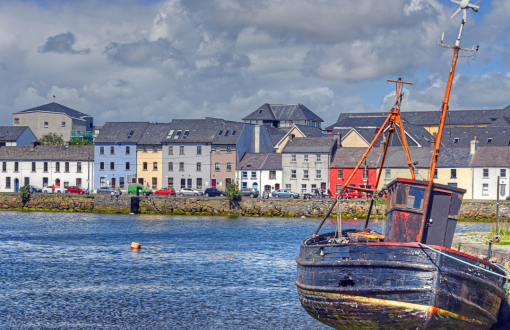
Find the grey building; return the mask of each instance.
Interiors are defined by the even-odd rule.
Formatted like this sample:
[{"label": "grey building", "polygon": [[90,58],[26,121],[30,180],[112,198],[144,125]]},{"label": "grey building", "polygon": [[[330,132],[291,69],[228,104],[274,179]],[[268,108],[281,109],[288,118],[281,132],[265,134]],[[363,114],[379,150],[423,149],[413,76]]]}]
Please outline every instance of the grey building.
[{"label": "grey building", "polygon": [[0,126],[0,146],[30,146],[32,141],[38,140],[29,127],[25,126],[17,126],[15,127],[11,126]]},{"label": "grey building", "polygon": [[13,124],[15,127],[20,126],[28,126],[38,139],[47,134],[53,132],[58,134],[62,134],[64,141],[69,141],[73,138],[81,137],[92,141],[94,131],[93,118],[90,116],[81,112],[54,102],[14,113],[13,116]]},{"label": "grey building", "polygon": [[266,103],[251,113],[243,119],[244,122],[250,124],[257,124],[278,127],[291,127],[295,124],[316,127],[320,127],[323,120],[308,108],[302,104],[268,104]]},{"label": "grey building", "polygon": [[307,192],[312,193],[316,188],[323,189],[327,191],[329,187],[329,174],[330,164],[340,142],[340,135],[321,137],[309,138],[295,138],[287,143],[282,153],[283,184],[285,189],[289,189],[294,192],[303,193]]}]

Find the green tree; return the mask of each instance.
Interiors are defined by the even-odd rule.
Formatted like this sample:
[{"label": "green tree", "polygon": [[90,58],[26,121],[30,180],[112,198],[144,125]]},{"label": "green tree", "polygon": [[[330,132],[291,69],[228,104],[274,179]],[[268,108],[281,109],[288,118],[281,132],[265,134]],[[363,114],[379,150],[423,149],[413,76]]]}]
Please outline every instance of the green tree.
[{"label": "green tree", "polygon": [[28,186],[23,186],[25,187],[21,187],[18,192],[22,200],[23,205],[25,205],[29,199],[30,198],[30,194]]},{"label": "green tree", "polygon": [[241,200],[242,196],[237,183],[228,183],[225,192],[226,197],[231,201],[236,201]]},{"label": "green tree", "polygon": [[43,138],[39,139],[39,142],[43,145],[53,145],[60,146],[64,145],[63,135],[62,134],[58,135],[57,133],[52,132],[41,137]]},{"label": "green tree", "polygon": [[92,145],[94,144],[90,141],[82,138],[77,138],[72,140],[71,141],[71,145]]}]

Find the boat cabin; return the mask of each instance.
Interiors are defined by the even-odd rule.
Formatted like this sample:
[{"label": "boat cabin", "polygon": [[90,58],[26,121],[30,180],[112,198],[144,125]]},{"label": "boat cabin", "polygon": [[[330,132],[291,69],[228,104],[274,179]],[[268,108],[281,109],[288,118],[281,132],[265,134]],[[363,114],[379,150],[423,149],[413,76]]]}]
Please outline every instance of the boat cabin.
[{"label": "boat cabin", "polygon": [[[451,247],[463,196],[466,190],[446,185],[435,184],[427,210],[423,208],[428,181],[405,179],[396,179],[387,186],[387,200],[385,242],[407,243],[420,242],[429,245],[443,246],[449,248]],[[423,215],[427,211],[427,215],[424,222]]]}]

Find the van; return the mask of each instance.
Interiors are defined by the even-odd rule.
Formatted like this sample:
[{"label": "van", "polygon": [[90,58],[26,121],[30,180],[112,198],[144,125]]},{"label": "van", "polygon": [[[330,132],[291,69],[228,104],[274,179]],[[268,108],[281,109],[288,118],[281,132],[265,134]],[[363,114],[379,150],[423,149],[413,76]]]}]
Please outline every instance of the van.
[{"label": "van", "polygon": [[152,190],[139,184],[132,184],[128,186],[128,194],[136,194],[137,192],[138,187],[142,188],[141,189],[141,192],[144,196],[152,194]]}]

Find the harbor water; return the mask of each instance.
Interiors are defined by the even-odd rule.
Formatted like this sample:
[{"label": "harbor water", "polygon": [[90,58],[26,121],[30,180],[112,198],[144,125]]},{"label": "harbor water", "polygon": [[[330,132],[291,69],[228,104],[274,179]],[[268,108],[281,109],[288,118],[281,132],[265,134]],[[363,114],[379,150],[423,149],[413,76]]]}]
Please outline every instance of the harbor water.
[{"label": "harbor water", "polygon": [[[320,219],[165,216],[145,215],[111,215],[23,212],[0,212],[0,329],[306,329],[329,329],[308,315],[300,306],[295,285],[296,267],[295,258],[298,253],[300,241],[314,232]],[[460,222],[456,232],[489,231],[491,224]],[[343,220],[343,229],[362,227],[363,220]],[[371,224],[372,229],[382,230],[383,220]],[[130,250],[132,241],[141,243],[141,250]],[[335,225],[331,223],[323,231],[332,230]]]}]

